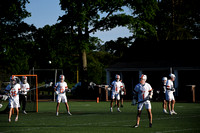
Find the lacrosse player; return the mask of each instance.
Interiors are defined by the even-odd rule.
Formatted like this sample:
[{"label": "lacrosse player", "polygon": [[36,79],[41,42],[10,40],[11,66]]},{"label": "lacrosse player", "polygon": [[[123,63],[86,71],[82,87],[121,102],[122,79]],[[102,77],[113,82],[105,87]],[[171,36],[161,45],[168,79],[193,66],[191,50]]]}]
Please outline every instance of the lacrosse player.
[{"label": "lacrosse player", "polygon": [[152,98],[153,92],[152,88],[150,84],[146,83],[147,77],[146,75],[142,74],[140,77],[140,83],[135,86],[134,90],[133,90],[136,95],[137,95],[138,99],[138,104],[137,108],[138,110],[137,117],[137,121],[135,126],[133,127],[135,128],[139,127],[140,118],[143,107],[144,105],[147,110],[149,119],[149,127],[152,127],[152,119],[151,104],[149,100],[150,99]]},{"label": "lacrosse player", "polygon": [[175,100],[173,93],[175,92],[175,87],[174,89],[173,81],[175,81],[175,75],[174,74],[170,74],[169,76],[170,78],[171,79],[167,80],[166,87],[167,85],[166,90],[167,88],[166,95],[166,101],[168,102],[168,106],[169,112],[170,115],[177,114],[174,110]]},{"label": "lacrosse player", "polygon": [[54,90],[57,95],[57,101],[56,112],[56,116],[60,115],[59,114],[58,110],[59,112],[59,106],[61,101],[65,103],[66,107],[67,110],[69,115],[72,115],[69,110],[69,106],[67,100],[66,94],[65,93],[67,89],[68,91],[68,87],[66,82],[64,81],[65,79],[64,75],[60,75],[59,80],[61,81],[57,83],[56,82],[54,89]]},{"label": "lacrosse player", "polygon": [[18,108],[20,107],[19,100],[19,92],[21,91],[20,87],[20,83],[19,85],[16,80],[18,78],[14,76],[13,76],[11,77],[10,78],[10,84],[6,87],[5,91],[7,95],[8,93],[9,97],[9,107],[10,105],[9,117],[8,121],[11,122],[11,118],[13,109],[15,108],[17,113],[17,115],[15,119],[15,121],[18,121],[19,112]]},{"label": "lacrosse player", "polygon": [[22,78],[21,88],[21,92],[19,94],[19,100],[21,105],[22,103],[22,110],[24,114],[27,114],[27,112],[25,111],[27,99],[27,93],[30,89],[30,86],[28,82],[27,83],[27,78],[28,77],[24,76]]},{"label": "lacrosse player", "polygon": [[166,94],[166,89],[167,77],[163,77],[162,80],[162,84],[161,95],[163,102],[163,112],[167,114],[168,114],[167,109],[166,111],[167,107]]},{"label": "lacrosse player", "polygon": [[120,80],[120,75],[116,75],[115,77],[116,81],[115,79],[111,84],[111,89],[112,93],[111,94],[111,98],[110,111],[113,112],[113,108],[111,107],[113,107],[113,103],[116,98],[117,100],[117,111],[120,112],[121,112],[119,108],[120,93],[121,89],[122,91],[123,86],[122,82]]}]

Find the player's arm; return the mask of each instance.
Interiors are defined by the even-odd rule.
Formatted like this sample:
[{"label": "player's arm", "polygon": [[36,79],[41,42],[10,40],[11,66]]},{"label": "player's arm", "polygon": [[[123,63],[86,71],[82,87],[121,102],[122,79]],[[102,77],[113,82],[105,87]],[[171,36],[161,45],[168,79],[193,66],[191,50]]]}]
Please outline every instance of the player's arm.
[{"label": "player's arm", "polygon": [[138,87],[136,86],[133,91],[133,99],[139,100],[138,99]]},{"label": "player's arm", "polygon": [[56,92],[57,91],[58,83],[56,83],[54,87],[54,92]]},{"label": "player's arm", "polygon": [[149,99],[152,99],[153,95],[153,91],[152,87],[149,91]]}]

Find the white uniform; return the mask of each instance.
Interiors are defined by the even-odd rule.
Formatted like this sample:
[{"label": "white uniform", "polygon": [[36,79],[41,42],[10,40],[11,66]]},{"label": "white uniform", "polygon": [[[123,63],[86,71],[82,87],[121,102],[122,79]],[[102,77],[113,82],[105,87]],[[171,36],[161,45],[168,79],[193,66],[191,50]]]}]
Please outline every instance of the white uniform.
[{"label": "white uniform", "polygon": [[[121,96],[123,96],[125,92],[123,91],[121,91]],[[125,87],[125,85],[122,81],[123,90]]]},{"label": "white uniform", "polygon": [[65,82],[58,82],[58,84],[57,82],[55,86],[56,90],[57,92],[58,90],[57,101],[58,103],[62,102],[60,101],[63,100],[61,101],[66,103],[67,102],[67,98],[65,93],[66,91],[67,88],[68,90],[67,83]]},{"label": "white uniform", "polygon": [[170,90],[174,88],[173,81],[169,80],[167,80],[166,87],[167,85],[166,96],[166,100],[169,101],[175,100],[173,93],[174,92],[176,91],[174,91]]},{"label": "white uniform", "polygon": [[27,95],[27,93],[30,89],[30,85],[27,83],[23,84],[21,84],[21,93],[19,94],[26,95]]},{"label": "white uniform", "polygon": [[123,88],[123,85],[121,81],[116,82],[118,81],[114,81],[111,83],[112,91],[111,98],[113,99],[117,98],[115,99],[120,100],[120,96],[119,91],[120,93],[121,88]]},{"label": "white uniform", "polygon": [[10,93],[9,104],[11,109],[12,108],[19,108],[20,107],[19,100],[19,92],[21,89],[20,88],[20,84],[16,83],[18,84],[15,84],[12,88],[10,84],[7,86],[5,90]]},{"label": "white uniform", "polygon": [[144,105],[145,105],[146,110],[147,109],[151,109],[151,104],[149,100],[147,100],[148,96],[149,96],[149,92],[152,91],[152,88],[150,84],[146,83],[143,85],[139,83],[139,84],[136,85],[134,89],[135,93],[136,91],[138,95],[138,110],[142,110]]}]

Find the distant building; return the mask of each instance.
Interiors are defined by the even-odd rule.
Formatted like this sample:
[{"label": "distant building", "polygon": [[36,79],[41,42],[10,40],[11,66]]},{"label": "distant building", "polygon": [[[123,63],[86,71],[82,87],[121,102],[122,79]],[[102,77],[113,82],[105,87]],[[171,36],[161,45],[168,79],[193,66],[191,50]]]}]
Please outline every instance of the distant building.
[{"label": "distant building", "polygon": [[175,85],[176,91],[175,95],[176,95],[178,99],[184,99],[187,87],[187,85],[196,85],[196,98],[200,93],[200,54],[200,50],[199,48],[200,44],[200,40],[187,40],[185,41],[135,41],[133,45],[126,51],[121,61],[106,68],[106,73],[107,83],[108,85],[112,81],[115,74],[120,74],[126,86],[128,93],[127,98],[130,99],[131,97],[132,91],[139,80],[139,75],[143,73],[147,75],[147,82],[149,82],[155,90],[160,89],[162,78],[168,76],[171,70],[176,76]]}]

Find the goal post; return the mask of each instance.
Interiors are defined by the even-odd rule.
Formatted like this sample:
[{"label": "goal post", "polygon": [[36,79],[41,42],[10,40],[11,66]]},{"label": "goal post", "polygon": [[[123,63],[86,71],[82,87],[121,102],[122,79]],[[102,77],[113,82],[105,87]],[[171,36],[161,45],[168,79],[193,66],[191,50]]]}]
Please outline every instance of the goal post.
[{"label": "goal post", "polygon": [[[29,77],[34,77],[35,78],[35,82],[34,85],[35,83],[34,88],[35,87],[34,89],[30,88],[30,93],[33,89],[35,91],[34,95],[35,94],[34,98],[35,96],[35,105],[33,106],[36,106],[35,109],[36,112],[38,112],[38,79],[37,75],[32,74],[34,75],[31,74],[27,74],[25,75],[12,75],[13,78],[13,76],[20,77],[24,76]],[[30,87],[33,87],[33,86],[30,85]],[[30,98],[31,100],[31,95]],[[29,82],[29,81],[28,80],[28,82]]]}]

